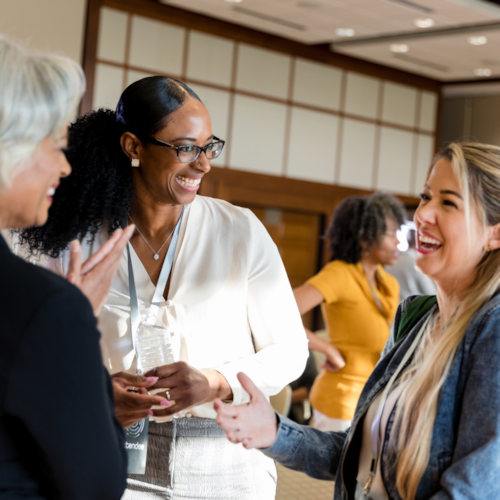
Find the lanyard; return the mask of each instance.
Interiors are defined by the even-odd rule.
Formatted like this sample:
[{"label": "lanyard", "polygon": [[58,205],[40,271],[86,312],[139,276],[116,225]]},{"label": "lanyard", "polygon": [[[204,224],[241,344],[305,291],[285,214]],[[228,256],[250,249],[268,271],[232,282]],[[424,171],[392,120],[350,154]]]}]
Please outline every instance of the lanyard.
[{"label": "lanyard", "polygon": [[[184,208],[183,206],[181,214],[175,228],[170,245],[163,263],[162,267],[151,305],[150,310],[151,315],[156,317],[172,268],[176,250]],[[139,359],[136,338],[140,321],[139,308],[132,261],[131,256],[130,243],[127,243],[127,249],[129,284],[130,302],[131,312],[130,317],[132,341],[137,360]]]},{"label": "lanyard", "polygon": [[371,436],[372,460],[370,472],[367,482],[363,489],[363,495],[367,498],[370,491],[372,483],[376,473],[378,463],[380,458],[382,445],[382,438],[380,433],[381,429],[381,421],[382,415],[386,402],[394,383],[419,344],[423,335],[424,334],[431,319],[432,315],[430,315],[425,322],[408,350],[405,354],[400,364],[390,379],[383,392],[371,427]]}]

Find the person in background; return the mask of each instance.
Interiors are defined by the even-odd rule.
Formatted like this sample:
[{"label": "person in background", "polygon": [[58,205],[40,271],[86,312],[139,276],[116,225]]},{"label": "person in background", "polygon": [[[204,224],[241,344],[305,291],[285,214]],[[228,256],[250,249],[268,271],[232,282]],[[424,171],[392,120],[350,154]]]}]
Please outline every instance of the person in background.
[{"label": "person in background", "polygon": [[326,234],[332,259],[320,272],[294,291],[295,299],[302,315],[320,304],[330,340],[325,341],[306,328],[310,348],[326,354],[326,360],[311,390],[310,400],[313,407],[314,427],[323,430],[344,430],[348,428],[353,417],[357,402],[365,383],[379,359],[390,332],[390,327],[397,309],[399,297],[399,288],[396,280],[385,272],[382,266],[394,264],[399,257],[397,231],[404,222],[404,210],[402,205],[395,197],[378,192],[368,197],[355,196],[344,199],[336,209]]},{"label": "person in background", "polygon": [[[165,407],[152,408],[147,395],[130,395],[143,401],[153,414],[149,427],[147,466],[145,475],[131,474],[124,499],[177,498],[263,500],[275,498],[276,474],[274,462],[260,453],[231,445],[215,422],[214,400],[219,397],[229,405],[245,403],[249,398],[235,375],[242,370],[249,372],[265,395],[274,395],[303,372],[308,354],[307,341],[289,281],[276,245],[253,212],[219,200],[196,195],[203,178],[211,171],[210,162],[220,154],[225,142],[214,135],[209,113],[196,94],[182,82],[158,75],[132,83],[123,93],[115,110],[97,110],[76,121],[70,128],[69,155],[74,174],[63,182],[55,197],[48,222],[43,228],[24,231],[20,237],[35,249],[51,256],[47,267],[65,276],[69,257],[68,244],[74,237],[80,237],[85,258],[97,252],[114,228],[135,221],[137,230],[131,239],[130,260],[124,255],[109,295],[99,317],[104,363],[114,378],[136,373],[137,363],[130,326],[131,306],[130,263],[135,277],[135,287],[141,312],[150,307],[156,293],[160,296],[158,316],[173,332],[175,362],[156,367],[148,376],[160,377],[153,390],[160,390],[171,403]],[[160,272],[172,243],[174,227],[180,223],[171,275],[164,289],[158,286]],[[116,403],[116,413],[137,421],[142,418],[124,393]]]},{"label": "person in background", "polygon": [[400,302],[413,295],[436,295],[436,287],[432,280],[420,272],[415,265],[418,254],[416,247],[416,231],[411,229],[407,233],[408,244],[409,246],[407,250],[401,253],[399,259],[394,265],[386,266],[385,270],[397,279],[400,287]]},{"label": "person in background", "polygon": [[[11,252],[4,238],[0,234],[0,452],[0,499],[119,500],[125,488],[127,463],[123,431],[114,413],[112,385],[102,362],[95,316],[101,309],[132,230],[115,233],[93,260],[82,265],[79,242],[72,242],[68,277],[80,290],[65,279],[24,261]],[[85,85],[82,69],[71,60],[48,54],[35,54],[0,36],[0,230],[8,233],[10,229],[44,225],[60,180],[70,175],[71,168],[66,159],[67,124],[75,112]]]},{"label": "person in background", "polygon": [[229,409],[217,401],[218,421],[232,442],[242,442],[247,448],[264,448],[263,452],[285,466],[317,478],[335,481],[334,500],[392,499],[397,500],[481,500],[498,498],[500,474],[500,222],[500,147],[475,143],[452,143],[438,154],[429,170],[414,219],[418,232],[418,250],[417,267],[437,284],[437,297],[412,297],[400,305],[385,355],[372,373],[359,400],[352,426],[348,432],[323,432],[297,424],[276,414],[248,377],[239,373],[240,380],[252,397],[251,404]]}]

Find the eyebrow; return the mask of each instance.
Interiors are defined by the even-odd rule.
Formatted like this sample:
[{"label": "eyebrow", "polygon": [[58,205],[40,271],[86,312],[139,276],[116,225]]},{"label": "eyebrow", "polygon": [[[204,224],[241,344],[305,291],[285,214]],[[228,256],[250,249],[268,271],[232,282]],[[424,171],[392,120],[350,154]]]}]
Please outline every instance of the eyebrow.
[{"label": "eyebrow", "polygon": [[[462,196],[458,193],[452,190],[441,190],[440,193],[441,195],[450,194],[448,195],[453,195],[463,200]],[[431,191],[429,185],[425,184],[425,186],[424,187],[430,191]]]},{"label": "eyebrow", "polygon": [[[175,142],[185,140],[193,142],[196,142],[197,139],[196,138],[186,137],[180,137],[182,138],[177,138],[172,140],[171,142]],[[207,140],[207,141],[213,139],[214,135],[212,134]]]}]

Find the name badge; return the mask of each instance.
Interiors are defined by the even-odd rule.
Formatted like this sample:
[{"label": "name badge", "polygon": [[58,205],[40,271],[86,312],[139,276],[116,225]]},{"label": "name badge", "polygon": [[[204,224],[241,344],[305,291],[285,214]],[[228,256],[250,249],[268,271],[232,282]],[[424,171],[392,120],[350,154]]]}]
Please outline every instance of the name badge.
[{"label": "name badge", "polygon": [[128,461],[128,474],[145,474],[147,455],[148,436],[149,422],[149,418],[141,420],[125,430],[125,445]]}]

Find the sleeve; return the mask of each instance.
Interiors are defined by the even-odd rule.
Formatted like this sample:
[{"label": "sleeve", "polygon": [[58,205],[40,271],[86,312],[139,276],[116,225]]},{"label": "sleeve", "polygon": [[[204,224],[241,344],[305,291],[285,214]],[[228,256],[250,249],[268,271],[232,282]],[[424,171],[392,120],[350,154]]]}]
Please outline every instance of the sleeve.
[{"label": "sleeve", "polygon": [[456,442],[451,464],[440,477],[442,489],[432,496],[430,500],[465,500],[477,498],[498,498],[498,489],[500,446],[500,369],[500,309],[490,315],[484,328],[472,347],[468,364],[468,370],[462,402]]},{"label": "sleeve", "polygon": [[298,424],[285,417],[278,415],[279,423],[277,438],[275,442],[271,447],[260,450],[265,454],[287,468],[305,473],[312,478],[331,481],[335,480],[337,469],[341,460],[344,444],[347,438],[347,432],[323,432],[308,426]]},{"label": "sleeve", "polygon": [[5,412],[18,421],[37,448],[33,453],[38,455],[40,469],[45,470],[55,486],[58,498],[65,500],[119,500],[126,486],[126,475],[127,463],[123,431],[114,413],[113,393],[110,379],[102,363],[99,345],[99,334],[90,305],[79,291],[68,286],[45,300],[34,315],[14,361],[5,401]]},{"label": "sleeve", "polygon": [[330,304],[336,302],[341,301],[345,294],[348,278],[346,270],[341,262],[336,261],[328,264],[317,274],[308,280],[307,283],[317,289],[323,297],[326,303]]},{"label": "sleeve", "polygon": [[265,228],[250,211],[251,251],[249,266],[247,306],[247,315],[256,353],[215,368],[226,378],[233,392],[233,404],[241,404],[249,401],[249,396],[242,388],[236,376],[238,372],[243,372],[250,377],[260,390],[267,396],[275,395],[288,384],[299,377],[304,370],[308,354],[308,342],[298,309],[284,266],[277,248]]}]

